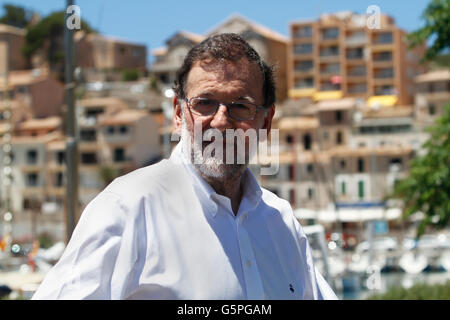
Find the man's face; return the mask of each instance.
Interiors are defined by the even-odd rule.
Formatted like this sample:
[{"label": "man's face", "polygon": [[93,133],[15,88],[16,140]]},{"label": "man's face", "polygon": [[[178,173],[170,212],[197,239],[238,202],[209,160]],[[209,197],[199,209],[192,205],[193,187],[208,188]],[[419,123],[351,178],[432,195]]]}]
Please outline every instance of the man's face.
[{"label": "man's face", "polygon": [[[272,107],[265,111],[260,109],[252,120],[238,121],[228,116],[226,105],[220,105],[215,115],[203,116],[192,113],[186,102],[174,99],[175,107],[174,121],[176,129],[181,130],[182,141],[191,146],[191,159],[201,173],[207,176],[217,178],[232,176],[239,171],[243,171],[248,164],[249,154],[248,140],[245,146],[245,164],[237,163],[237,148],[236,144],[231,145],[226,143],[226,129],[236,130],[241,128],[243,131],[265,129],[270,130],[271,121],[274,113],[274,108]],[[188,75],[185,88],[186,97],[190,99],[199,97],[213,99],[223,103],[247,100],[258,106],[262,106],[264,102],[263,95],[263,80],[259,67],[244,58],[236,62],[199,61],[194,63]],[[202,133],[210,129],[214,129],[220,132],[223,139],[223,153],[218,155],[205,153],[205,149],[214,141],[200,141],[194,138],[194,125],[196,130],[201,129]],[[230,148],[234,148],[234,161],[230,161],[224,157]]]}]

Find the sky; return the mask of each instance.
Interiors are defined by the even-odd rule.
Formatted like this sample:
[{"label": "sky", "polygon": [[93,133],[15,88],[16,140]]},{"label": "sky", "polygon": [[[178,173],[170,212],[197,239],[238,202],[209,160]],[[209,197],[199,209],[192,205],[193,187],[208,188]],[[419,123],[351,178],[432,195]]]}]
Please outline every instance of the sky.
[{"label": "sky", "polygon": [[[348,10],[358,13],[365,13],[369,5],[377,5],[385,13],[394,17],[397,25],[408,32],[423,26],[423,20],[419,19],[429,0],[292,0],[274,0],[270,1],[262,0],[257,1],[251,0],[192,0],[188,1],[182,0],[86,0],[73,0],[81,8],[81,17],[100,33],[147,45],[147,49],[151,50],[165,45],[165,41],[178,31],[185,30],[200,34],[204,34],[227,19],[231,15],[237,13],[284,35],[288,36],[289,24],[294,21],[309,19],[317,19],[320,14]],[[38,12],[41,16],[45,16],[54,11],[66,9],[66,0],[0,0],[0,15],[4,15],[3,4],[8,3],[19,5]]]}]

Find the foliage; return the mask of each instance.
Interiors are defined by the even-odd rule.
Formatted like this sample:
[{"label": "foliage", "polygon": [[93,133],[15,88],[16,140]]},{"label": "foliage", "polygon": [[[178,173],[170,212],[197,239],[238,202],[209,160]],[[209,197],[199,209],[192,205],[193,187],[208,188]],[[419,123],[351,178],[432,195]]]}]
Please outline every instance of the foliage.
[{"label": "foliage", "polygon": [[138,70],[134,69],[127,69],[122,72],[122,80],[125,81],[135,81],[139,79],[139,75],[140,75]]},{"label": "foliage", "polygon": [[43,233],[39,235],[39,244],[40,248],[45,248],[43,249],[50,248],[54,243],[54,241],[52,237],[47,233]]},{"label": "foliage", "polygon": [[408,35],[407,38],[411,47],[414,47],[420,45],[425,41],[431,39],[433,43],[427,50],[424,59],[427,60],[432,60],[440,53],[450,48],[450,0],[432,0],[423,13],[421,18],[425,20],[425,26],[416,30]]},{"label": "foliage", "polygon": [[430,137],[423,146],[427,154],[415,157],[410,163],[410,172],[407,178],[398,182],[394,187],[394,191],[391,197],[402,199],[404,203],[404,216],[408,217],[416,212],[424,212],[425,216],[418,228],[418,237],[424,233],[425,229],[429,224],[438,227],[444,227],[448,225],[450,221],[450,103],[444,106],[444,112],[443,116],[437,119],[434,125],[426,129],[430,133]]},{"label": "foliage", "polygon": [[22,7],[11,4],[4,4],[3,7],[5,13],[0,19],[0,23],[10,25],[19,28],[23,28],[27,27],[30,22],[33,15],[33,12]]},{"label": "foliage", "polygon": [[368,297],[367,300],[450,300],[450,280],[443,284],[432,284],[434,285],[423,283],[416,284],[408,289],[400,287],[393,287],[389,289],[386,293],[382,294],[376,294]]},{"label": "foliage", "polygon": [[119,173],[116,169],[112,167],[107,165],[103,165],[99,170],[99,175],[105,186],[112,182],[117,176],[118,178]]},{"label": "foliage", "polygon": [[[46,40],[50,41],[49,46],[50,48],[54,48],[57,50],[49,50],[49,61],[58,61],[63,59],[62,47],[65,24],[65,11],[60,11],[58,12],[54,12],[49,15],[34,25],[27,27],[26,42],[23,48],[24,55],[29,58],[39,49],[43,47]],[[81,30],[89,33],[94,31],[85,21],[81,20]]]},{"label": "foliage", "polygon": [[158,78],[154,76],[151,76],[149,80],[149,88],[150,90],[157,91],[158,89]]}]

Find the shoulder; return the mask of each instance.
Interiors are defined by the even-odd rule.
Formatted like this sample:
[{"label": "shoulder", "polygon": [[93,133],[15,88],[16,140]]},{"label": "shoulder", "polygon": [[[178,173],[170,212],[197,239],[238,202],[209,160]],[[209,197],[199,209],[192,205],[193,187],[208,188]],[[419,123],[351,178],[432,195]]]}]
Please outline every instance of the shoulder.
[{"label": "shoulder", "polygon": [[299,222],[295,216],[291,204],[286,200],[281,198],[272,192],[262,187],[261,186],[262,194],[262,200],[265,205],[273,208],[273,210],[270,210],[273,215],[279,215],[287,226],[289,226],[291,230],[295,233],[301,238],[306,237],[303,229]]},{"label": "shoulder", "polygon": [[145,197],[153,194],[162,188],[166,190],[170,190],[174,188],[187,178],[187,176],[182,166],[169,160],[163,160],[155,164],[135,170],[123,176],[117,178],[106,187],[103,192],[115,194],[124,200],[128,198]]},{"label": "shoulder", "polygon": [[293,217],[293,213],[292,208],[290,204],[287,200],[281,198],[274,193],[262,187],[261,188],[262,194],[262,198],[263,202],[270,206],[271,206],[282,214],[285,215],[292,215]]}]

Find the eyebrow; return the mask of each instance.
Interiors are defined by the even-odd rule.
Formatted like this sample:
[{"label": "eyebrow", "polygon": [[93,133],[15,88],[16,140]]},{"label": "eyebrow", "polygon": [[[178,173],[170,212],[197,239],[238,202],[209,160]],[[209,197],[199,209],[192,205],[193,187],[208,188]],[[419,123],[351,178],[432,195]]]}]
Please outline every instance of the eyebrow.
[{"label": "eyebrow", "polygon": [[[236,98],[231,100],[232,101],[240,101],[245,100],[251,103],[256,104],[256,100],[250,96],[246,95],[247,96],[240,96]],[[203,97],[210,98],[214,98],[215,94],[211,92],[207,91],[207,92],[200,93],[197,97]]]}]

